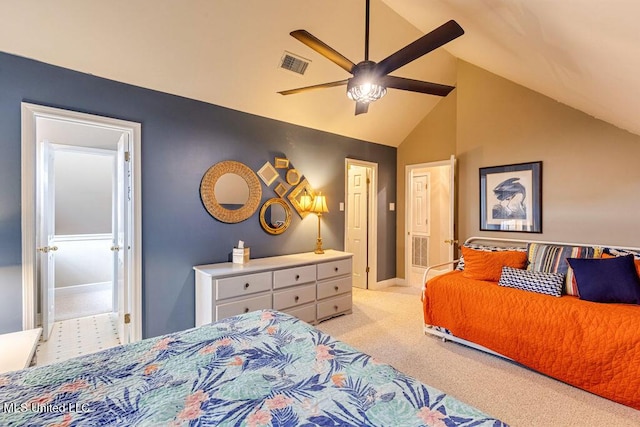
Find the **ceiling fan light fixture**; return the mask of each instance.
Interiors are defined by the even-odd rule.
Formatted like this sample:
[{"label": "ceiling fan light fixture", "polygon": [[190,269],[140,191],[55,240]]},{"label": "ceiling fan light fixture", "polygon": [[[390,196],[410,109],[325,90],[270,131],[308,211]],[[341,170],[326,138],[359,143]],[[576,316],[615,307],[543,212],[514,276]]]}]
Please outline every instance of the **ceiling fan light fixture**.
[{"label": "ceiling fan light fixture", "polygon": [[351,100],[362,103],[369,103],[377,100],[381,98],[386,94],[387,90],[384,86],[366,81],[359,83],[352,83],[353,78],[349,82],[347,90],[347,95]]}]

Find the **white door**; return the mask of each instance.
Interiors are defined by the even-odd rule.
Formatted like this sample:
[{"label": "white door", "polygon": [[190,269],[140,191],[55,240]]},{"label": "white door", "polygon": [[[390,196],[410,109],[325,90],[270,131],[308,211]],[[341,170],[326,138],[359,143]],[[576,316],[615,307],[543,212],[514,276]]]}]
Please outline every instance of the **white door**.
[{"label": "white door", "polygon": [[367,289],[368,247],[368,213],[367,209],[368,203],[368,168],[356,165],[348,165],[347,206],[347,234],[346,251],[353,254],[353,286],[360,288]]},{"label": "white door", "polygon": [[40,260],[39,264],[40,270],[40,290],[43,336],[43,340],[47,341],[53,328],[55,313],[55,253],[58,249],[55,245],[55,198],[54,165],[54,151],[49,141],[41,141],[40,146],[40,169],[41,173],[38,198],[40,217],[40,231],[37,249]]},{"label": "white door", "polygon": [[[426,267],[453,261],[456,255],[455,224],[455,157],[451,156],[450,160],[414,165],[407,165],[406,170],[406,195],[405,206],[406,210],[405,275],[407,285],[422,286],[423,276]],[[437,274],[450,270],[448,265],[432,272]],[[424,176],[428,176],[426,183]]]},{"label": "white door", "polygon": [[410,220],[411,258],[410,285],[419,285],[425,270],[429,264],[430,217],[430,174],[427,172],[421,172],[411,175],[411,190],[409,194],[411,201]]},{"label": "white door", "polygon": [[116,178],[117,184],[114,211],[114,240],[112,248],[114,255],[114,276],[117,282],[116,291],[117,297],[119,338],[122,345],[130,341],[130,314],[129,288],[130,284],[129,269],[130,243],[128,233],[131,207],[129,195],[130,184],[129,151],[128,133],[123,133],[118,143],[118,150],[116,160]]}]

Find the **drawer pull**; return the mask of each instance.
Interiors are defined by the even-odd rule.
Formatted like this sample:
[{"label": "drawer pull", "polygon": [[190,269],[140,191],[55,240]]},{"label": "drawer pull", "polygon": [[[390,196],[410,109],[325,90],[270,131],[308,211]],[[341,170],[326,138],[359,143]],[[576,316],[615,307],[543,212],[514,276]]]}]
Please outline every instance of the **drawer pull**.
[{"label": "drawer pull", "polygon": [[338,311],[339,308],[338,305],[334,305],[334,310],[337,311]]},{"label": "drawer pull", "polygon": [[249,308],[245,308],[244,313],[247,313],[251,310]]},{"label": "drawer pull", "polygon": [[250,284],[249,283],[245,283],[244,288],[247,289],[249,288]]},{"label": "drawer pull", "polygon": [[334,270],[336,272],[338,272],[339,268],[337,267],[335,267]]},{"label": "drawer pull", "polygon": [[339,290],[339,286],[335,286],[334,288],[336,292],[337,291]]},{"label": "drawer pull", "polygon": [[296,275],[295,278],[296,281],[300,279],[300,275]]},{"label": "drawer pull", "polygon": [[299,296],[295,296],[294,300],[296,301],[294,302],[298,302],[299,300]]}]

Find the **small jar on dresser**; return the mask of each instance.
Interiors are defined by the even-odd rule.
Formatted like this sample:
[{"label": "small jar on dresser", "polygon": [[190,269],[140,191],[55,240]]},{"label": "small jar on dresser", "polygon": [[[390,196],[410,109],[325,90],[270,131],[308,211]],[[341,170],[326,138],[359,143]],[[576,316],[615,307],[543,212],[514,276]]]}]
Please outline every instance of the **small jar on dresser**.
[{"label": "small jar on dresser", "polygon": [[335,316],[352,312],[352,253],[332,250],[326,250],[324,254],[316,254],[312,252],[253,259],[244,264],[223,263],[195,266],[196,327],[231,316],[261,309],[275,309],[295,316],[306,322],[313,324]]}]

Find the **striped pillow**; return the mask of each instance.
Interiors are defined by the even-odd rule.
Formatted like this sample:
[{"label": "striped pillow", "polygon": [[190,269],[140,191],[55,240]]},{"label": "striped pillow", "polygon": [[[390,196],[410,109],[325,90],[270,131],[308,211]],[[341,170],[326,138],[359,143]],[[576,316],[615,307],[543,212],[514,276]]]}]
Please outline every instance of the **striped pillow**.
[{"label": "striped pillow", "polygon": [[528,263],[527,270],[551,273],[557,273],[565,275],[565,281],[564,290],[567,295],[579,296],[576,283],[573,279],[573,272],[566,260],[568,258],[589,258],[600,257],[601,253],[600,249],[583,246],[575,246],[553,245],[537,243],[529,243],[527,248],[528,258]]},{"label": "striped pillow", "polygon": [[629,254],[633,255],[636,260],[640,259],[640,251],[624,249],[612,248],[604,248],[603,251],[605,253],[614,256],[622,256],[629,255]]},{"label": "striped pillow", "polygon": [[559,273],[550,273],[538,271],[521,270],[506,266],[504,266],[498,284],[502,286],[508,287],[559,297],[561,296],[564,283],[564,275]]}]

